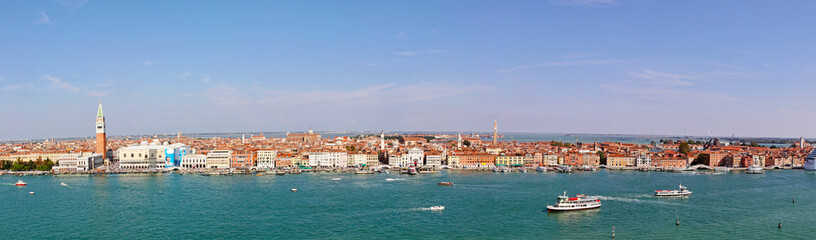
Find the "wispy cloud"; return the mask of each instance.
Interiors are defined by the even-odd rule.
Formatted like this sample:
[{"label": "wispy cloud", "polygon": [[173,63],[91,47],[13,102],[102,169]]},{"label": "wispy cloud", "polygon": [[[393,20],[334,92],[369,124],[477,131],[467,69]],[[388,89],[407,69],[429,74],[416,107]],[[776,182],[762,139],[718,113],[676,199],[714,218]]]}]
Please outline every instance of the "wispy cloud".
[{"label": "wispy cloud", "polygon": [[69,92],[75,93],[80,91],[80,88],[77,87],[67,82],[62,80],[58,78],[47,74],[43,76],[43,78],[51,82],[51,88],[65,90]]},{"label": "wispy cloud", "polygon": [[46,13],[45,11],[41,11],[40,16],[40,17],[33,22],[36,24],[53,24],[53,23],[50,19],[50,18]]},{"label": "wispy cloud", "polygon": [[601,87],[606,90],[628,95],[631,95],[644,100],[676,102],[684,102],[690,99],[701,99],[723,101],[737,101],[740,99],[729,96],[730,95],[699,90],[662,88],[652,87],[622,86],[610,84],[600,84]]},{"label": "wispy cloud", "polygon": [[211,80],[210,76],[206,75],[203,75],[201,79],[199,80],[203,83],[210,83],[211,81]]},{"label": "wispy cloud", "polygon": [[87,94],[85,95],[89,96],[98,97],[103,97],[108,96],[114,93],[113,91],[89,91],[85,93]]},{"label": "wispy cloud", "polygon": [[191,76],[192,76],[191,70],[189,69],[184,72],[178,75],[179,78],[185,79]]},{"label": "wispy cloud", "polygon": [[89,0],[57,0],[55,1],[64,6],[71,8],[72,10],[77,9],[83,6],[89,2]]},{"label": "wispy cloud", "polygon": [[603,59],[596,60],[576,60],[564,61],[544,62],[536,64],[528,65],[523,65],[510,68],[502,69],[497,70],[497,72],[502,73],[514,72],[534,68],[549,67],[572,66],[582,66],[601,65],[605,65],[625,63],[632,62],[631,60],[625,60]]},{"label": "wispy cloud", "polygon": [[409,85],[388,84],[376,85],[347,91],[335,90],[291,91],[268,91],[262,90],[250,91],[240,90],[233,86],[218,82],[204,93],[216,104],[220,105],[265,104],[277,106],[301,106],[306,105],[323,106],[327,104],[332,105],[340,105],[346,107],[357,107],[373,105],[383,105],[398,103],[408,103],[433,100],[492,89],[491,87],[482,85],[469,85],[461,86],[448,83],[425,82]]},{"label": "wispy cloud", "polygon": [[410,56],[429,55],[438,54],[444,52],[443,50],[433,49],[431,50],[411,51],[402,51],[394,52],[394,55],[400,56],[404,56],[408,57]]},{"label": "wispy cloud", "polygon": [[145,66],[149,66],[154,64],[158,62],[159,61],[145,61],[144,64]]},{"label": "wispy cloud", "polygon": [[552,0],[551,3],[559,5],[575,6],[588,7],[600,7],[607,6],[620,2],[617,0]]},{"label": "wispy cloud", "polygon": [[756,55],[767,56],[786,57],[799,57],[793,55],[777,53],[766,52],[754,51],[732,50],[733,51],[727,51],[727,52],[743,54]]},{"label": "wispy cloud", "polygon": [[652,82],[657,84],[664,85],[686,86],[690,86],[696,84],[689,80],[696,80],[701,77],[695,76],[686,75],[671,73],[654,71],[652,70],[642,70],[644,71],[629,72],[630,75],[634,76],[639,78],[652,80]]},{"label": "wispy cloud", "polygon": [[31,83],[26,83],[24,84],[16,84],[8,85],[2,88],[3,91],[12,91],[26,89],[31,89],[33,88],[33,84]]},{"label": "wispy cloud", "polygon": [[394,35],[399,39],[407,39],[411,37],[406,33],[404,32],[401,32]]}]

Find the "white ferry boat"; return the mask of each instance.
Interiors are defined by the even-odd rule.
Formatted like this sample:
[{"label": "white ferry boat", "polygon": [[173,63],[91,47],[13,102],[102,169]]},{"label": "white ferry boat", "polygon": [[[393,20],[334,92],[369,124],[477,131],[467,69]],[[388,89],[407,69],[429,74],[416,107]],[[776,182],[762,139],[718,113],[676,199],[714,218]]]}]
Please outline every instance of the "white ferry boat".
[{"label": "white ferry boat", "polygon": [[596,198],[580,194],[575,197],[567,197],[566,192],[565,190],[563,195],[559,196],[555,204],[547,206],[547,212],[558,211],[565,211],[584,210],[597,208],[601,208],[601,201]]},{"label": "white ferry boat", "polygon": [[816,170],[816,149],[813,149],[807,157],[804,163],[804,169],[808,171],[812,171]]},{"label": "white ferry boat", "polygon": [[656,190],[654,195],[657,196],[688,196],[692,194],[693,193],[686,188],[686,187],[681,184],[680,184],[678,190]]}]

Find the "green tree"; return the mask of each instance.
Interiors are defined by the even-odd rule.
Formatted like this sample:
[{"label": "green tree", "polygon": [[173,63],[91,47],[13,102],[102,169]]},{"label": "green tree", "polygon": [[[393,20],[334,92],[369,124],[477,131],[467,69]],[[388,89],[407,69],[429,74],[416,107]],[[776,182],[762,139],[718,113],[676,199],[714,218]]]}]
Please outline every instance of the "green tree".
[{"label": "green tree", "polygon": [[604,152],[599,150],[595,153],[599,156],[600,160],[600,164],[602,165],[606,165],[607,161],[607,157],[605,153]]},{"label": "green tree", "polygon": [[773,145],[769,148],[771,149],[775,149],[778,147],[775,145]]},{"label": "green tree", "polygon": [[691,165],[703,164],[704,165],[709,165],[710,161],[710,157],[709,154],[705,154],[701,153],[697,155],[694,161],[692,161]]},{"label": "green tree", "polygon": [[686,142],[682,142],[679,144],[678,151],[683,154],[687,154],[691,150],[689,145],[690,144]]},{"label": "green tree", "polygon": [[463,143],[465,146],[469,147],[471,146],[471,142],[468,140],[464,140]]},{"label": "green tree", "polygon": [[25,166],[25,165],[19,157],[17,159],[11,167],[10,170],[13,171],[23,171],[23,169]]},{"label": "green tree", "polygon": [[794,148],[798,147],[798,145],[794,143],[795,144],[791,144],[790,147],[790,148]]},{"label": "green tree", "polygon": [[752,147],[759,147],[760,145],[756,142],[751,142],[749,146]]}]

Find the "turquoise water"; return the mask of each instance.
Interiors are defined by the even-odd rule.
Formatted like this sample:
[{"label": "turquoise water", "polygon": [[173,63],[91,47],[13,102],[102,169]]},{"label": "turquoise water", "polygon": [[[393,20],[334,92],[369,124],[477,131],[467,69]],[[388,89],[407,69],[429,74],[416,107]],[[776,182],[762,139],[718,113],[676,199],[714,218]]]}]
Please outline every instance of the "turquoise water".
[{"label": "turquoise water", "polygon": [[[734,173],[718,175],[691,175],[674,173],[601,170],[597,172],[568,174],[546,173],[439,172],[435,174],[413,176],[394,174],[361,175],[328,173],[275,176],[213,176],[160,174],[156,175],[125,175],[101,177],[68,177],[36,176],[20,177],[30,185],[21,189],[12,185],[19,177],[4,176],[0,181],[0,213],[4,222],[0,227],[3,239],[37,239],[114,238],[138,239],[333,238],[349,239],[420,238],[445,239],[479,238],[594,239],[610,238],[613,225],[618,239],[645,238],[670,239],[775,239],[808,238],[816,224],[816,175],[799,170],[774,170],[761,175]],[[583,193],[600,197],[604,206],[598,210],[548,214],[544,207],[565,189],[570,194]],[[655,189],[674,189],[680,181],[695,193],[689,198],[657,198],[650,195]],[[430,211],[426,208],[437,205],[446,206],[444,211]],[[439,181],[456,182],[452,187],[436,186]],[[675,217],[680,218],[681,226],[675,226]],[[777,230],[779,221],[784,227]]]}]

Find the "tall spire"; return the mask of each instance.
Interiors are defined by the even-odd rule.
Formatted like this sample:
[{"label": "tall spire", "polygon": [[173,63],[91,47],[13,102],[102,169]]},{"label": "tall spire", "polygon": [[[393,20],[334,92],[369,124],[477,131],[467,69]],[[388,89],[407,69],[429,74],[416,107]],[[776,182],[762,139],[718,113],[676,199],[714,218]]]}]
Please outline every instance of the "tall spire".
[{"label": "tall spire", "polygon": [[497,126],[497,120],[494,119],[494,125],[493,140],[493,144],[497,144],[498,133]]},{"label": "tall spire", "polygon": [[101,101],[100,99],[99,104],[97,116],[97,118],[104,118],[103,110],[101,102]]}]

